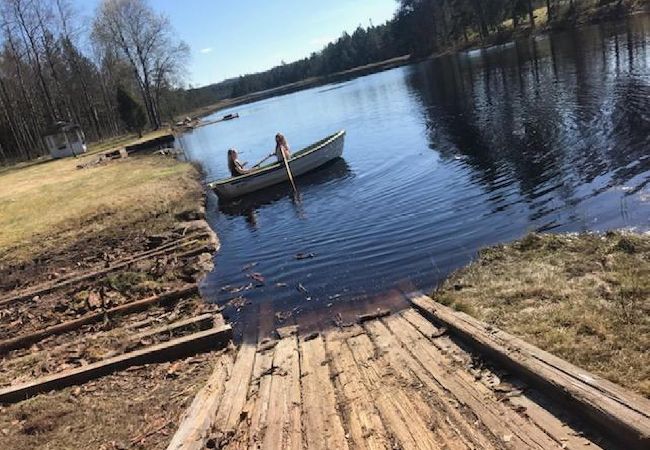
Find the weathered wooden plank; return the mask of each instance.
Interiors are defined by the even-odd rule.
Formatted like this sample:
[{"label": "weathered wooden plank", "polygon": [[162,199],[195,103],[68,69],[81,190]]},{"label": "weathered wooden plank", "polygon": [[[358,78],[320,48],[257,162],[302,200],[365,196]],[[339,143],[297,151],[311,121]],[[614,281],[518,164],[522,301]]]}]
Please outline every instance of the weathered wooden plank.
[{"label": "weathered wooden plank", "polygon": [[247,445],[251,448],[260,448],[264,439],[266,424],[269,408],[270,392],[272,379],[273,363],[275,348],[271,343],[260,343],[253,373],[253,381],[249,393],[249,397],[252,401],[252,405],[250,409],[250,425],[244,434],[248,436],[240,439],[242,446]]},{"label": "weathered wooden plank", "polygon": [[[586,445],[595,450],[601,448],[595,443],[589,441],[578,432],[554,415],[548,410],[528,398],[528,393],[503,398],[504,394],[496,394],[501,399],[501,403],[515,409],[519,416],[529,419],[539,428],[551,437],[561,446],[567,448],[582,448]],[[401,314],[410,324],[424,335],[430,338],[435,327],[413,309],[408,309]],[[450,357],[464,351],[448,337],[434,339],[430,339],[433,343]],[[460,379],[468,383],[475,381],[473,375],[466,372],[456,372]],[[483,393],[492,388],[485,386],[480,386]]]},{"label": "weathered wooden plank", "polygon": [[[195,235],[187,238],[182,238],[180,242],[168,244],[169,247],[156,249],[144,252],[136,256],[112,265],[106,268],[90,272],[83,273],[55,281],[44,285],[40,285],[14,295],[0,299],[0,306],[6,306],[24,300],[30,299],[37,295],[40,296],[47,294],[53,291],[73,284],[103,276],[128,266],[137,262],[166,254],[176,250],[198,242]],[[212,250],[213,244],[209,246],[201,246],[200,249],[204,251]]]},{"label": "weathered wooden plank", "polygon": [[502,445],[509,443],[518,448],[543,449],[556,448],[560,445],[533,424],[525,421],[509,408],[499,403],[493,393],[487,391],[484,386],[471,378],[462,379],[463,371],[455,366],[453,360],[431,344],[427,337],[414,328],[410,323],[400,316],[394,316],[385,321],[387,326],[403,345],[422,365],[428,372],[447,392],[449,398],[454,400],[460,406],[467,407],[483,425],[482,429],[492,433],[494,440]]},{"label": "weathered wooden plank", "polygon": [[216,316],[210,312],[199,316],[192,317],[184,320],[174,322],[164,326],[155,328],[141,332],[129,338],[129,340],[135,341],[144,339],[150,337],[189,330],[197,330],[201,331],[210,328],[214,325]]},{"label": "weathered wooden plank", "polygon": [[413,295],[409,297],[413,305],[428,319],[436,323],[443,323],[453,333],[483,353],[538,387],[547,394],[563,401],[580,412],[617,442],[623,443],[630,448],[650,448],[650,401],[621,387],[577,367],[501,330],[496,329],[463,313],[457,312],[422,295]]},{"label": "weathered wooden plank", "polygon": [[302,449],[301,405],[299,356],[296,336],[289,336],[278,343],[275,350],[269,399],[269,407],[266,422],[266,430],[262,443],[261,449]]},{"label": "weathered wooden plank", "polygon": [[388,438],[388,434],[374,404],[373,398],[366,387],[362,382],[363,378],[351,352],[344,338],[354,334],[349,331],[336,331],[326,333],[325,338],[327,355],[334,371],[334,383],[336,387],[339,399],[339,404],[343,414],[344,424],[349,434],[349,443],[352,448],[373,450],[378,449],[393,449],[392,445]]},{"label": "weathered wooden plank", "polygon": [[106,318],[141,311],[157,304],[167,304],[186,297],[197,295],[199,291],[197,284],[190,284],[176,290],[153,296],[140,300],[123,304],[109,309],[89,314],[76,319],[51,326],[31,333],[0,341],[0,355],[4,354],[14,349],[24,348],[40,341],[50,336],[61,334],[79,329],[84,326],[102,321]]},{"label": "weathered wooden plank", "polygon": [[[449,392],[434,379],[429,374],[415,358],[403,347],[401,343],[381,321],[374,321],[365,325],[369,335],[382,355],[388,362],[403,385],[414,386],[412,395],[415,399],[420,395],[426,395],[427,407],[420,406],[420,410],[426,410],[425,415],[432,417],[433,425],[432,427],[440,438],[441,442],[445,442],[450,448],[470,448],[491,449],[499,447],[492,442],[500,440],[495,436],[491,436],[491,432],[478,424],[474,413],[470,411],[463,415],[458,403]],[[419,406],[423,403],[423,399],[418,401]]]},{"label": "weathered wooden plank", "polygon": [[303,421],[306,447],[313,450],[347,449],[348,445],[341,419],[336,408],[336,396],[330,376],[329,364],[325,353],[325,349],[321,335],[309,340],[299,339],[301,363],[301,380],[303,415]]},{"label": "weathered wooden plank", "polygon": [[193,401],[182,417],[178,428],[166,450],[201,450],[206,448],[206,441],[213,426],[216,415],[226,384],[232,371],[233,359],[229,354],[217,356],[215,367],[210,377],[202,389],[198,392]]},{"label": "weathered wooden plank", "polygon": [[220,406],[217,412],[214,428],[214,436],[220,447],[223,447],[234,435],[242,418],[242,412],[247,399],[248,391],[256,355],[256,348],[254,344],[248,343],[243,343],[239,349],[236,360],[233,367],[232,374],[227,383],[225,389]]},{"label": "weathered wooden plank", "polygon": [[414,398],[410,397],[397,383],[393,372],[376,352],[374,345],[367,334],[361,334],[348,340],[349,347],[360,370],[364,385],[368,388],[385,426],[396,441],[399,448],[410,449],[433,449],[442,448],[441,443],[436,442],[434,434],[430,431],[427,422],[432,417],[421,414],[425,408],[418,409],[414,403]]},{"label": "weathered wooden plank", "polygon": [[175,339],[159,344],[100,361],[78,368],[47,376],[16,386],[11,386],[0,390],[0,403],[14,403],[28,398],[37,394],[81,383],[136,365],[167,361],[222,347],[231,339],[232,333],[231,327],[227,325]]}]

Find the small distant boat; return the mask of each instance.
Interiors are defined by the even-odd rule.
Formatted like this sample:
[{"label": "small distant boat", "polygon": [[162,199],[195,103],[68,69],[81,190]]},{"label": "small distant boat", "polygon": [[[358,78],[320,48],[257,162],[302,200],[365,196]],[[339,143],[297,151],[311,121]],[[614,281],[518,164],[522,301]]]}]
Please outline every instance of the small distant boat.
[{"label": "small distant boat", "polygon": [[[275,162],[243,175],[209,183],[208,186],[216,192],[220,199],[232,199],[288,180],[286,168],[279,162]],[[315,143],[291,155],[288,161],[289,166],[293,176],[297,177],[313,170],[336,158],[341,157],[343,151],[345,131],[342,130]]]},{"label": "small distant boat", "polygon": [[231,114],[224,115],[222,119],[222,120],[227,121],[225,120],[230,120],[234,119],[239,118],[239,114],[237,113],[229,113]]}]

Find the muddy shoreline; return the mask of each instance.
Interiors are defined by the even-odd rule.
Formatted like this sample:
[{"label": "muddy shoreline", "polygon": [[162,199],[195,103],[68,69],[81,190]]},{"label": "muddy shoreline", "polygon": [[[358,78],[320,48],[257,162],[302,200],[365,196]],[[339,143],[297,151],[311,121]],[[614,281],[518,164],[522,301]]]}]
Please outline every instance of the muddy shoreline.
[{"label": "muddy shoreline", "polygon": [[[163,205],[151,202],[150,212],[132,221],[119,221],[95,232],[83,233],[63,246],[38,252],[38,244],[30,258],[12,260],[11,250],[4,251],[0,271],[0,391],[69,371],[83,369],[98,363],[194,335],[207,328],[224,325],[218,306],[203,301],[197,289],[206,273],[212,269],[212,259],[220,244],[217,236],[205,219],[205,196],[198,171],[192,166],[194,183],[186,183],[177,200]],[[50,446],[61,448],[164,448],[180,417],[195,393],[210,375],[214,355],[232,351],[229,347],[157,364],[137,365],[87,382],[33,397],[17,403],[0,405],[0,443],[3,448],[32,448]],[[146,155],[135,163],[162,156]],[[77,221],[102,220],[92,216]]]}]

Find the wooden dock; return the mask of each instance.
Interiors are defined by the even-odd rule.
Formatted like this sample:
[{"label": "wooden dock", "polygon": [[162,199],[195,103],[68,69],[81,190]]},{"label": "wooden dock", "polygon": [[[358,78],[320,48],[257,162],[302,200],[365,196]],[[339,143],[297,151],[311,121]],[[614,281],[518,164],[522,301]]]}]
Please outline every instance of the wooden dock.
[{"label": "wooden dock", "polygon": [[[503,362],[491,358],[485,348],[502,344],[486,335],[480,352],[460,335],[452,322],[469,317],[436,304],[425,296],[411,299],[416,307],[347,326],[301,335],[295,327],[280,329],[278,339],[243,343],[235,357],[222,356],[209,383],[196,397],[169,446],[169,450],[210,448],[301,449],[409,449],[524,448],[529,449],[574,448],[648,448],[650,432],[650,402],[617,386],[586,374],[565,362],[558,368],[569,379],[573,370],[582,374],[576,379],[555,381],[556,388],[549,387],[511,365],[505,371]],[[545,359],[545,351],[531,356],[532,346],[514,340],[507,349],[513,360]],[[603,407],[610,428],[602,427],[601,417],[593,412]],[[495,339],[503,339],[505,333],[499,332]]]}]

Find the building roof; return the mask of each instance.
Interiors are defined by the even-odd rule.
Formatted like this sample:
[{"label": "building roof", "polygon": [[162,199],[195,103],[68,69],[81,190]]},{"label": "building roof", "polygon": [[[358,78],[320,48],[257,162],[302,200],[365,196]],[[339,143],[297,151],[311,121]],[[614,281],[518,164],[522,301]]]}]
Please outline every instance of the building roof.
[{"label": "building roof", "polygon": [[52,124],[43,132],[43,136],[48,136],[70,131],[77,129],[81,129],[81,127],[77,124],[70,122],[61,121],[57,121]]}]

